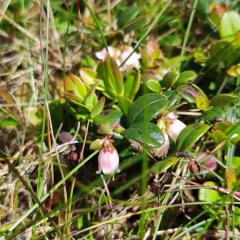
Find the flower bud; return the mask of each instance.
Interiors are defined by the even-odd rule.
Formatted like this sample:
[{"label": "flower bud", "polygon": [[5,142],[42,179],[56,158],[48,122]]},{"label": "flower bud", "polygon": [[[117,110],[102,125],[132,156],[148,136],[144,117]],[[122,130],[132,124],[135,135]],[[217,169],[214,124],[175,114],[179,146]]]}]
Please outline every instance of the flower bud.
[{"label": "flower bud", "polygon": [[218,165],[216,157],[213,155],[212,154],[209,160],[207,160],[207,162],[205,164],[206,169],[210,171],[215,171],[217,169]]},{"label": "flower bud", "polygon": [[213,154],[209,153],[207,151],[205,152],[201,152],[197,158],[196,160],[201,163],[204,167],[204,168],[207,172],[211,171],[215,171],[218,167],[218,159]]},{"label": "flower bud", "polygon": [[104,174],[112,174],[116,172],[118,172],[119,162],[119,156],[117,151],[116,148],[111,145],[109,145],[102,148],[98,156],[98,169],[97,173],[100,174],[101,172]]},{"label": "flower bud", "polygon": [[169,124],[167,128],[167,132],[170,138],[171,138],[175,143],[178,137],[181,132],[186,126],[184,123],[177,119],[170,119]]},{"label": "flower bud", "polygon": [[169,139],[168,135],[164,132],[163,131],[164,138],[164,142],[162,146],[158,148],[155,148],[154,151],[154,155],[157,157],[162,157],[162,156],[166,157],[166,155],[167,155],[170,143],[169,144]]}]

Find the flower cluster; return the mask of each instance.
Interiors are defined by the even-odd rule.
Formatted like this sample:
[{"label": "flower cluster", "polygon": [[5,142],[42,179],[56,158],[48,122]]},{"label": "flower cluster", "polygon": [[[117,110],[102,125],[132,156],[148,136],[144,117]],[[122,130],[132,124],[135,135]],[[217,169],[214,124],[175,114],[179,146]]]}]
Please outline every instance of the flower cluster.
[{"label": "flower cluster", "polygon": [[[108,53],[107,51],[105,48],[100,51],[96,52],[96,54],[95,54],[97,58],[103,61],[109,53],[109,55],[115,60],[119,67],[126,59],[132,53],[133,49],[132,47],[128,47],[124,46],[120,47],[120,49],[110,46],[107,49],[108,49]],[[120,70],[123,71],[128,71],[134,68],[140,69],[140,64],[139,60],[141,57],[142,56],[138,53],[134,52],[125,63],[124,65],[120,67]]]}]

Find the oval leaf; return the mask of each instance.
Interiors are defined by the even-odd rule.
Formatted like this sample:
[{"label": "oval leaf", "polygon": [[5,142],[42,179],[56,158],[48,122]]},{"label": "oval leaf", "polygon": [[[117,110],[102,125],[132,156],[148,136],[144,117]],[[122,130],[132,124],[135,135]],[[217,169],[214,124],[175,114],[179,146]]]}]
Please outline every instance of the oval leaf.
[{"label": "oval leaf", "polygon": [[123,136],[127,138],[135,140],[150,147],[156,148],[161,146],[164,142],[164,137],[159,127],[149,122],[145,122],[144,121],[136,123],[135,124],[130,127],[132,128],[127,129],[123,132]]},{"label": "oval leaf", "polygon": [[177,79],[175,84],[177,85],[189,83],[193,81],[197,76],[197,74],[193,71],[185,71],[181,73],[180,74]]},{"label": "oval leaf", "polygon": [[191,147],[192,146],[207,132],[210,127],[209,125],[205,124],[191,124],[193,125],[188,125],[187,127],[183,129],[178,138],[177,143],[178,141],[177,147],[178,151],[184,151]]},{"label": "oval leaf", "polygon": [[159,81],[155,79],[151,79],[147,81],[146,84],[147,87],[150,91],[158,93],[159,92],[160,92],[161,87]]},{"label": "oval leaf", "polygon": [[110,110],[104,114],[99,115],[95,117],[94,122],[99,125],[101,124],[110,123],[108,124],[113,124],[119,121],[121,117],[122,113],[118,110]]},{"label": "oval leaf", "polygon": [[240,17],[238,13],[233,11],[229,11],[224,14],[221,20],[220,29],[220,34],[222,38],[226,40],[231,42],[237,39],[237,34],[240,30]]},{"label": "oval leaf", "polygon": [[[199,191],[198,197],[200,201],[209,202],[215,202],[219,200],[220,198],[220,196],[218,192],[214,190],[206,188],[201,188]],[[208,186],[216,186],[216,184],[215,183],[211,181],[208,181],[203,184],[203,185]]]},{"label": "oval leaf", "polygon": [[210,102],[212,106],[218,106],[220,107],[232,104],[238,101],[239,99],[239,97],[232,94],[220,94],[218,95],[217,95],[211,99],[211,102]]},{"label": "oval leaf", "polygon": [[138,98],[130,107],[127,117],[130,124],[133,124],[134,122],[145,121],[150,121],[155,117],[161,112],[166,109],[168,105],[168,101],[167,97],[159,93],[149,93],[151,94],[146,94]]}]

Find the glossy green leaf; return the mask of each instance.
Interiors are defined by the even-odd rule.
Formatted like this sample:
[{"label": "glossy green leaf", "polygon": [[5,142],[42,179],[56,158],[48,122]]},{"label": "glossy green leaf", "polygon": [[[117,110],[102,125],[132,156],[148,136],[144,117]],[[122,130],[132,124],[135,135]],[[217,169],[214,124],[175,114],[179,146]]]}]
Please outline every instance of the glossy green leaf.
[{"label": "glossy green leaf", "polygon": [[152,147],[156,148],[161,146],[164,142],[164,137],[159,127],[149,122],[142,121],[134,124],[129,128],[127,129],[122,133],[124,137],[135,140],[150,147]]},{"label": "glossy green leaf", "polygon": [[238,13],[233,11],[227,11],[223,16],[221,20],[220,27],[220,34],[223,39],[231,42],[237,39],[237,33],[240,32],[240,17]]},{"label": "glossy green leaf", "polygon": [[189,125],[185,128],[182,131],[178,137],[177,142],[177,147],[178,151],[184,151],[188,149],[192,146],[207,132],[210,127],[210,126],[206,124],[202,124],[198,123],[200,124],[193,124]]},{"label": "glossy green leaf", "polygon": [[167,89],[173,86],[176,81],[176,80],[178,77],[178,72],[174,71],[170,72],[167,72],[169,73],[165,74],[161,82],[161,85],[162,87]]},{"label": "glossy green leaf", "polygon": [[226,133],[229,138],[230,138],[234,135],[236,134],[240,134],[240,122],[236,122],[238,123],[232,124],[234,125],[228,128],[226,128]]},{"label": "glossy green leaf", "polygon": [[193,71],[183,71],[185,72],[181,72],[179,76],[178,76],[176,80],[175,85],[179,85],[189,83],[193,81],[197,76],[197,74]]},{"label": "glossy green leaf", "polygon": [[113,124],[119,121],[122,115],[122,113],[118,110],[110,110],[106,112],[103,114],[102,112],[102,114],[95,117],[94,122],[97,124],[103,124],[108,123]]},{"label": "glossy green leaf", "polygon": [[212,43],[208,52],[210,57],[208,62],[210,67],[214,69],[214,67],[216,64],[220,64],[228,68],[233,64],[233,58],[236,58],[236,52],[239,52],[240,48],[233,44],[229,44],[229,42],[227,41],[219,41]]},{"label": "glossy green leaf", "polygon": [[105,98],[103,97],[102,97],[93,108],[91,112],[91,118],[93,119],[103,111],[105,102]]},{"label": "glossy green leaf", "polygon": [[217,106],[221,107],[229,105],[235,103],[239,100],[239,97],[232,94],[220,94],[215,96],[211,99],[210,104],[213,106]]},{"label": "glossy green leaf", "polygon": [[168,101],[167,97],[159,93],[149,93],[151,94],[146,94],[140,97],[131,105],[128,113],[127,116],[129,123],[129,124],[133,124],[134,122],[145,121],[150,121],[160,113],[166,109],[168,105]]},{"label": "glossy green leaf", "polygon": [[179,93],[184,99],[190,103],[194,103],[197,97],[201,96],[201,94],[199,92],[194,86],[190,85],[182,85],[178,87],[177,90]]},{"label": "glossy green leaf", "polygon": [[106,93],[113,99],[115,99],[119,96],[123,96],[124,88],[122,75],[117,64],[114,59],[109,56],[107,56],[104,62],[103,62],[98,65],[97,72],[97,77],[103,80],[104,84],[104,88]]},{"label": "glossy green leaf", "polygon": [[168,98],[169,104],[168,108],[171,108],[177,105],[181,99],[181,95],[175,90],[169,90],[162,93]]},{"label": "glossy green leaf", "polygon": [[225,112],[223,108],[219,107],[213,107],[213,108],[206,112],[204,116],[204,119],[208,121],[213,121],[215,119],[220,117],[220,118],[224,116]]},{"label": "glossy green leaf", "polygon": [[118,98],[118,103],[121,110],[124,114],[127,114],[128,111],[130,106],[132,103],[132,101],[124,97],[120,96]]},{"label": "glossy green leaf", "polygon": [[[220,196],[218,192],[214,190],[206,188],[201,188],[199,191],[198,197],[200,201],[209,202],[216,202],[216,201],[220,200]],[[205,186],[216,186],[216,184],[215,183],[211,181],[208,181],[203,184]]]},{"label": "glossy green leaf", "polygon": [[155,79],[151,79],[149,80],[145,83],[148,89],[153,92],[158,93],[160,92],[161,87],[159,81]]},{"label": "glossy green leaf", "polygon": [[135,97],[137,92],[138,92],[140,85],[140,74],[139,70],[135,69],[133,69],[131,73],[130,73],[125,77],[124,88],[124,97],[128,99],[133,100]]},{"label": "glossy green leaf", "polygon": [[178,87],[177,90],[181,95],[184,99],[190,103],[195,103],[198,109],[201,110],[207,111],[210,107],[209,104],[209,100],[205,93],[199,87],[194,84],[185,84]]}]

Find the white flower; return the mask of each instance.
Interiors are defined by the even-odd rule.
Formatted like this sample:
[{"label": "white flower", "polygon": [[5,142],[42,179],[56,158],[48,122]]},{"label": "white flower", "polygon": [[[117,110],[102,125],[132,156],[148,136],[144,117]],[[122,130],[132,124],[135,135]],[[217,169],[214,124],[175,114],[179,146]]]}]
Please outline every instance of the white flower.
[{"label": "white flower", "polygon": [[103,61],[107,56],[109,52],[109,55],[114,58],[119,58],[120,56],[120,51],[119,51],[115,48],[112,47],[112,46],[109,46],[108,48],[107,46],[108,52],[107,52],[106,48],[103,48],[102,50],[95,53],[95,56],[99,59]]},{"label": "white flower", "polygon": [[116,148],[111,145],[109,145],[102,148],[98,156],[98,169],[97,173],[110,174],[114,174],[112,173],[118,172],[119,162],[119,156],[117,151]]},{"label": "white flower", "polygon": [[[119,67],[125,59],[130,55],[133,50],[133,48],[131,47],[126,47],[124,46],[119,49],[115,48],[116,47],[109,46],[108,49],[108,54],[107,51],[105,48],[100,51],[96,52],[95,55],[97,58],[103,61],[107,56],[109,54],[115,60]],[[120,70],[124,71],[128,71],[135,67],[135,68],[139,69],[140,68],[140,64],[139,60],[141,57],[142,56],[138,53],[134,52],[131,56],[126,62],[123,66],[121,66]]]},{"label": "white flower", "polygon": [[170,144],[169,142],[169,138],[167,134],[165,133],[167,132],[163,132],[164,138],[164,142],[162,146],[158,148],[155,148],[154,151],[154,155],[157,157],[166,157],[167,154],[169,149]]},{"label": "white flower", "polygon": [[[139,60],[141,57],[141,55],[135,52],[131,55],[131,56],[122,67],[122,71],[123,70],[127,71],[132,69],[135,68],[139,69],[140,68],[140,64]],[[129,47],[125,48],[121,55],[121,62],[122,62],[132,53],[133,49],[132,47]]]},{"label": "white flower", "polygon": [[178,137],[181,132],[186,126],[184,123],[177,119],[170,119],[169,123],[167,127],[167,132],[170,138],[171,138],[175,143]]}]

